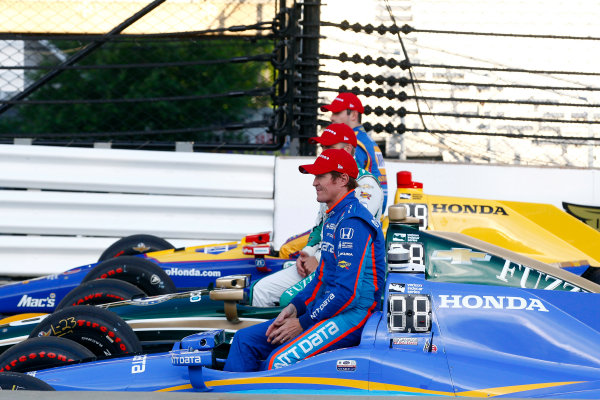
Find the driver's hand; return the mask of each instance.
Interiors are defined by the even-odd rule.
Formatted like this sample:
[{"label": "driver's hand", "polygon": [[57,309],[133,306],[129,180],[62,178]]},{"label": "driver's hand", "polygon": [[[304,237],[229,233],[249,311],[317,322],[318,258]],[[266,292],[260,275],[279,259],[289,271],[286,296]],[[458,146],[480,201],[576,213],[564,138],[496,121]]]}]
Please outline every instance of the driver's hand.
[{"label": "driver's hand", "polygon": [[319,263],[315,256],[308,256],[304,262],[304,268],[306,275],[304,276],[307,276],[314,272],[317,268]]},{"label": "driver's hand", "polygon": [[311,258],[307,252],[301,251],[299,256],[297,260],[296,261],[296,265],[298,273],[302,278],[304,278],[309,275],[312,271],[308,271],[307,261]]},{"label": "driver's hand", "polygon": [[279,314],[273,322],[268,328],[266,332],[266,337],[271,337],[275,330],[283,325],[287,319],[294,318],[297,316],[297,312],[296,307],[292,304],[287,305]]}]

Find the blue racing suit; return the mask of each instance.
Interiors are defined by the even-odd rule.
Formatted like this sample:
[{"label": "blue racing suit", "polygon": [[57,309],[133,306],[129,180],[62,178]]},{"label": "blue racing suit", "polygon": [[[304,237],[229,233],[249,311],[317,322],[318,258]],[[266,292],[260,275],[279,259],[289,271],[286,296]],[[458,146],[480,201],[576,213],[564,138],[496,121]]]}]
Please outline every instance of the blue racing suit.
[{"label": "blue racing suit", "polygon": [[357,345],[360,341],[363,326],[371,314],[379,308],[385,277],[385,242],[379,221],[356,199],[352,190],[328,211],[323,228],[323,239],[321,243],[321,260],[314,279],[291,301],[296,308],[299,321],[304,331],[294,339],[279,346],[268,344],[265,334],[273,320],[238,331],[235,335],[225,367],[226,371],[253,371],[261,367],[267,369],[279,368],[328,350]]},{"label": "blue racing suit", "polygon": [[377,145],[369,136],[362,125],[354,128],[357,138],[357,145],[355,154],[355,158],[359,167],[364,169],[374,175],[379,181],[384,194],[383,209],[385,213],[387,204],[388,186],[384,159],[381,151]]}]

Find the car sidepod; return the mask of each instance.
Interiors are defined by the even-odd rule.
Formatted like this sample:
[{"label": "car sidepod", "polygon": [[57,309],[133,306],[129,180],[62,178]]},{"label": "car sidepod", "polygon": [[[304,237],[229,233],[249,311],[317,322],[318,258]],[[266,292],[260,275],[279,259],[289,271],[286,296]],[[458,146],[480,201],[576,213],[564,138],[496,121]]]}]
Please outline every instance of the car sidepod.
[{"label": "car sidepod", "polygon": [[599,305],[598,294],[559,292],[458,284],[443,285],[432,283],[430,289],[435,322],[440,332],[442,345],[448,361],[450,374],[456,395],[481,395],[490,396],[514,394],[530,390],[563,391],[565,386],[586,381],[596,381],[600,372],[600,350],[597,345],[600,338],[593,312],[586,315],[572,311],[582,303],[594,304],[597,311]]},{"label": "car sidepod", "polygon": [[57,390],[115,391],[193,391],[189,382],[188,369],[184,367],[176,367],[171,364],[171,356],[167,353],[154,354],[156,355],[145,354],[69,366],[39,371],[30,374],[44,381]]}]

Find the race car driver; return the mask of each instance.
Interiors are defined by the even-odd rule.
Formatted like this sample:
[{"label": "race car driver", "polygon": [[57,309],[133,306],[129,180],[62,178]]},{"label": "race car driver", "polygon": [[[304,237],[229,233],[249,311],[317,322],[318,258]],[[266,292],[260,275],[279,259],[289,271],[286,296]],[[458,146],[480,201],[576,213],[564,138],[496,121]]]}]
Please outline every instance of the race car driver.
[{"label": "race car driver", "polygon": [[385,242],[379,221],[359,202],[353,192],[357,185],[358,168],[352,156],[343,149],[327,149],[312,164],[299,166],[301,172],[315,175],[313,183],[317,194],[317,201],[328,204],[327,219],[323,227],[322,256],[314,278],[275,319],[239,330],[234,337],[224,369],[228,371],[250,371],[279,368],[326,351],[358,344],[364,325],[371,314],[378,309],[384,284],[385,260]]},{"label": "race car driver", "polygon": [[334,123],[343,123],[351,127],[354,131],[357,137],[357,148],[355,158],[359,166],[374,175],[379,181],[384,192],[383,210],[385,210],[387,205],[388,186],[384,160],[381,150],[366,132],[361,122],[362,115],[364,108],[361,102],[355,94],[347,92],[343,92],[338,94],[331,104],[320,107],[322,112],[331,111],[330,121]]},{"label": "race car driver", "polygon": [[[252,290],[252,305],[256,307],[272,307],[278,304],[283,293],[290,291],[286,298],[290,298],[306,284],[295,286],[309,275],[314,272],[320,259],[320,246],[323,221],[326,214],[327,207],[326,203],[322,203],[314,226],[308,238],[308,244],[301,250],[294,266],[286,268],[263,278],[255,284]],[[355,194],[358,200],[379,220],[383,212],[383,192],[378,181],[374,176],[360,167],[357,179],[358,186],[355,190]],[[332,148],[343,149],[353,155],[357,144],[356,136],[351,128],[344,124],[330,124],[323,132],[320,137],[311,137],[308,142],[320,144],[324,150]]]}]

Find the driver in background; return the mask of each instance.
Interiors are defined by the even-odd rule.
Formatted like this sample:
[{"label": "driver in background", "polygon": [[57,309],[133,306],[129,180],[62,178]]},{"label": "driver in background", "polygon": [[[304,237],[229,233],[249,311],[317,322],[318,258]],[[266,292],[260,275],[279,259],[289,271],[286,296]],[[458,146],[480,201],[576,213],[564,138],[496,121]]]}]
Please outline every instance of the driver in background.
[{"label": "driver in background", "polygon": [[332,123],[343,123],[352,128],[356,135],[357,139],[357,148],[355,156],[358,166],[373,174],[379,181],[384,192],[383,209],[385,211],[387,204],[388,186],[384,160],[381,150],[369,135],[364,128],[361,121],[364,108],[360,100],[355,94],[347,92],[343,92],[338,94],[331,104],[327,105],[321,107],[321,111],[331,111],[330,119]]},{"label": "driver in background", "polygon": [[[321,203],[315,224],[308,238],[308,242],[300,252],[295,265],[281,270],[263,278],[256,283],[252,290],[252,306],[259,307],[272,307],[278,305],[282,294],[286,293],[286,299],[292,297],[308,282],[304,281],[300,286],[292,287],[308,277],[315,271],[320,260],[321,252],[319,247],[322,239],[322,228],[327,208],[326,203]],[[384,195],[377,179],[370,173],[359,167],[359,171],[357,179],[358,186],[355,190],[355,194],[359,201],[379,220],[383,212],[383,203]],[[332,149],[342,149],[354,156],[357,143],[356,136],[351,128],[344,124],[332,124],[325,128],[320,137],[313,137],[308,140],[312,143],[319,143],[323,150]]]},{"label": "driver in background", "polygon": [[377,310],[382,295],[385,273],[385,241],[379,219],[375,218],[359,201],[354,194],[358,170],[355,160],[347,151],[340,149],[327,149],[312,164],[299,166],[300,172],[315,175],[313,185],[316,189],[317,201],[328,205],[327,216],[323,228],[322,254],[314,279],[273,320],[239,330],[235,335],[224,370],[229,371],[254,371],[260,369],[273,369],[289,365],[322,352],[359,344],[364,325],[372,313]]}]

